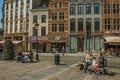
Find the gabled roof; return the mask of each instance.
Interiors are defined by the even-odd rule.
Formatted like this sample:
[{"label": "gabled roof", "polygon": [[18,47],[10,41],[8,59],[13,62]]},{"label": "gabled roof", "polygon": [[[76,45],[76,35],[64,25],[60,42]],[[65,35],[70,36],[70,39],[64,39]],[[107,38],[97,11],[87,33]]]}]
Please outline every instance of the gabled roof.
[{"label": "gabled roof", "polygon": [[[39,8],[48,7],[51,0],[41,0],[37,1],[32,1],[34,2],[33,5],[33,9]],[[38,2],[38,3],[37,4],[37,2]]]}]

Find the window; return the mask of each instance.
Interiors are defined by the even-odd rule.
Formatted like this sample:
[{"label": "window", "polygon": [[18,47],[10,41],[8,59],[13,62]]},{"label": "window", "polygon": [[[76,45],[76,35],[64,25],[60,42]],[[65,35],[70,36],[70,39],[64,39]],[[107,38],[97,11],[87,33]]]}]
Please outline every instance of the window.
[{"label": "window", "polygon": [[71,32],[75,32],[75,19],[70,19],[70,30]]},{"label": "window", "polygon": [[60,2],[59,5],[59,7],[62,7],[62,2]]},{"label": "window", "polygon": [[56,20],[57,18],[57,13],[52,13],[52,20]]},{"label": "window", "polygon": [[117,30],[119,30],[120,28],[120,19],[118,17],[117,19]]},{"label": "window", "polygon": [[37,35],[37,31],[38,31],[34,26],[33,29],[33,36],[36,36]]},{"label": "window", "polygon": [[38,19],[37,15],[33,15],[33,23],[37,23]]},{"label": "window", "polygon": [[94,26],[95,30],[94,28],[95,32],[99,32],[100,30],[100,19],[99,18],[95,18],[94,21]]},{"label": "window", "polygon": [[8,10],[8,3],[6,3],[6,10]]},{"label": "window", "polygon": [[42,15],[41,18],[42,18],[41,21],[43,23],[47,22],[46,21],[46,15]]},{"label": "window", "polygon": [[86,26],[87,34],[91,34],[91,18],[87,18],[86,21]]},{"label": "window", "polygon": [[117,13],[118,15],[119,11],[119,4],[117,3],[118,4],[113,4],[113,13],[116,14]]},{"label": "window", "polygon": [[104,14],[110,14],[110,4],[104,4]]},{"label": "window", "polygon": [[13,28],[12,30],[13,26],[12,28],[13,24],[11,21],[10,26],[10,33],[12,33],[12,32]]},{"label": "window", "polygon": [[83,31],[83,19],[78,19],[78,31]]},{"label": "window", "polygon": [[119,30],[120,23],[119,25],[120,21],[119,18],[113,19],[114,21],[114,30]]},{"label": "window", "polygon": [[27,19],[26,27],[26,31],[28,31],[29,27],[29,21],[28,23],[29,19]]},{"label": "window", "polygon": [[96,3],[94,5],[94,14],[99,14],[100,12],[99,13],[100,9],[100,4]]},{"label": "window", "polygon": [[20,23],[20,32],[23,32],[24,28],[23,30],[23,20],[21,20]]},{"label": "window", "polygon": [[46,34],[46,27],[42,27],[41,32],[41,36],[45,36]]},{"label": "window", "polygon": [[104,29],[106,30],[110,30],[110,18],[106,18],[105,20],[104,18],[104,27],[105,25]]},{"label": "window", "polygon": [[92,5],[88,4],[86,6],[86,14],[91,14],[91,6]]},{"label": "window", "polygon": [[18,2],[19,4],[18,0],[16,0],[16,7],[18,7]]},{"label": "window", "polygon": [[120,4],[117,3],[116,6],[117,4],[117,14],[119,14],[120,13],[120,9],[119,11],[120,7],[119,9],[120,5]]},{"label": "window", "polygon": [[64,24],[62,23],[63,24],[59,24],[59,30],[60,32],[64,32]]},{"label": "window", "polygon": [[28,5],[30,2],[30,0],[27,0]]},{"label": "window", "polygon": [[54,3],[54,7],[57,8],[57,3]]},{"label": "window", "polygon": [[21,11],[21,16],[25,15],[24,14],[24,8],[22,6]]},{"label": "window", "polygon": [[11,2],[11,8],[13,8],[13,2]]},{"label": "window", "polygon": [[5,31],[7,34],[8,30],[8,23],[6,23],[6,31]]},{"label": "window", "polygon": [[25,4],[24,3],[24,0],[21,0],[21,5]]},{"label": "window", "polygon": [[13,11],[11,11],[11,14],[10,12],[11,15],[10,17],[12,21],[13,17]]},{"label": "window", "polygon": [[18,24],[16,20],[15,25],[15,32],[17,32],[17,30]]},{"label": "window", "polygon": [[26,11],[28,13],[29,13],[30,7],[28,4]]},{"label": "window", "polygon": [[70,15],[75,15],[76,10],[74,9],[76,9],[74,4],[70,5]]},{"label": "window", "polygon": [[8,12],[6,12],[6,21],[8,21]]},{"label": "window", "polygon": [[120,30],[120,25],[117,25],[117,30]]},{"label": "window", "polygon": [[78,6],[78,14],[83,14],[83,6],[84,5],[80,4]]},{"label": "window", "polygon": [[64,12],[60,13],[59,14],[59,19],[64,19]]},{"label": "window", "polygon": [[18,10],[16,8],[15,13],[16,19],[18,15]]},{"label": "window", "polygon": [[52,32],[56,32],[57,30],[57,24],[52,24]]}]

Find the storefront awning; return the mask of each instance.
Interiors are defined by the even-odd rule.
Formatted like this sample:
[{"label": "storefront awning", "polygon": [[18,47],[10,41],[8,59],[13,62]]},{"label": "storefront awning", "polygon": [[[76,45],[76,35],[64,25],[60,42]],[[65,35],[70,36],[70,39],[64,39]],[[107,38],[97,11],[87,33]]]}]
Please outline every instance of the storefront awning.
[{"label": "storefront awning", "polygon": [[[21,41],[13,41],[12,40],[13,44],[17,44],[23,42]],[[2,44],[6,41],[0,41],[0,44]]]},{"label": "storefront awning", "polygon": [[0,41],[0,44],[3,44],[4,42],[5,41]]},{"label": "storefront awning", "polygon": [[[29,43],[36,43],[37,41],[38,40],[36,40],[28,40]],[[39,40],[38,41],[39,42],[48,42],[48,40]]]},{"label": "storefront awning", "polygon": [[22,41],[13,41],[13,44],[17,44],[22,43]]},{"label": "storefront awning", "polygon": [[104,37],[105,41],[105,43],[120,43],[120,37],[119,37],[107,36],[109,37]]},{"label": "storefront awning", "polygon": [[65,43],[67,41],[61,41],[63,40],[59,41],[51,41],[51,43]]}]

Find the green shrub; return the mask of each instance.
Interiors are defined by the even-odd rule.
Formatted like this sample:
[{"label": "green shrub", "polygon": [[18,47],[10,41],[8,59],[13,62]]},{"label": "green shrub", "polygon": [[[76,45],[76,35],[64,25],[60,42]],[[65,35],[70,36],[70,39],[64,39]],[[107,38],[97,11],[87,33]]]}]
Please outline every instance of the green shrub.
[{"label": "green shrub", "polygon": [[11,60],[15,57],[14,50],[14,46],[11,40],[7,39],[9,40],[6,40],[3,44],[3,59],[6,60]]}]

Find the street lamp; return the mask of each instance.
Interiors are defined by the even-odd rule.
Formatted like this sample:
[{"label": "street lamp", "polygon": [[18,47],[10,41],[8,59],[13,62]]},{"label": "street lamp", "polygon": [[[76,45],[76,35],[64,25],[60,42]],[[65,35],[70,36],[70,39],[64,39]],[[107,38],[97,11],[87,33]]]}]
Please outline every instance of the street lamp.
[{"label": "street lamp", "polygon": [[66,39],[66,51],[64,52],[68,52],[68,46],[69,42],[68,41],[68,30],[66,30],[65,33],[66,37],[65,35]]},{"label": "street lamp", "polygon": [[38,53],[39,51],[38,52],[39,48],[38,50],[39,45],[38,38],[38,28],[39,24],[37,23],[35,23],[35,27],[36,37],[36,60],[39,61],[39,57]]}]

